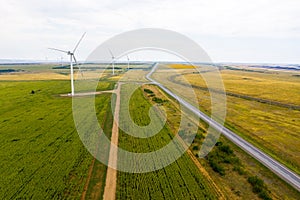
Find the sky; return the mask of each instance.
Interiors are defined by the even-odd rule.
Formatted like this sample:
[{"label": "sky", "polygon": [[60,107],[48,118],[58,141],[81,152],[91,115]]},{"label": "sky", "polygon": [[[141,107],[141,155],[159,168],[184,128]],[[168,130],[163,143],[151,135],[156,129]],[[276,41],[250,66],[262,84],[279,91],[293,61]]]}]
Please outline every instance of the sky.
[{"label": "sky", "polygon": [[[208,54],[214,62],[240,62],[263,63],[300,63],[300,0],[253,0],[249,1],[235,0],[138,0],[71,0],[48,0],[44,1],[38,0],[0,0],[0,59],[9,59],[58,60],[62,57],[67,61],[67,56],[60,53],[49,51],[48,46],[67,50],[73,48],[83,32],[88,32],[76,54],[78,60],[84,60],[99,45],[106,40],[123,32],[141,28],[162,28],[178,32],[185,35],[198,43]],[[139,59],[148,59],[143,57]]]}]

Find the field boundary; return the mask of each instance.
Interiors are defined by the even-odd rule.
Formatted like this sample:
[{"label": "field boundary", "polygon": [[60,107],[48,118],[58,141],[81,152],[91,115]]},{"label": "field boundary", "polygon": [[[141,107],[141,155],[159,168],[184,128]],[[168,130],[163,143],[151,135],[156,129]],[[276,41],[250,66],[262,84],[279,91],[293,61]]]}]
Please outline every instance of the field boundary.
[{"label": "field boundary", "polygon": [[[288,104],[276,101],[254,97],[248,95],[240,94],[235,93],[226,91],[226,95],[234,97],[241,98],[247,100],[257,101],[258,102],[275,106],[284,107],[282,108],[287,108],[300,111],[300,106],[298,105],[292,104]],[[190,83],[190,84],[183,83],[179,80],[176,79],[176,77],[181,76],[181,75],[173,75],[168,78],[170,81],[183,86],[188,86],[188,87],[192,86],[192,88],[201,89],[199,90],[209,91],[217,93],[223,93],[223,91],[220,91],[216,89],[209,89],[206,87],[195,85]],[[184,73],[183,75],[194,74],[192,73]]]},{"label": "field boundary", "polygon": [[86,182],[84,186],[84,188],[80,199],[83,200],[85,200],[86,196],[86,195],[90,181],[92,174],[95,162],[95,157],[92,161],[91,166],[90,166]]},{"label": "field boundary", "polygon": [[116,197],[117,177],[117,170],[110,167],[108,166],[114,166],[116,169],[117,165],[117,156],[118,148],[115,148],[115,146],[118,146],[118,142],[119,130],[118,131],[120,104],[120,94],[121,84],[119,83],[116,90],[114,91],[116,95],[115,109],[114,114],[114,120],[112,129],[111,142],[109,156],[107,171],[106,176],[106,180],[104,190],[103,199],[106,200],[114,200]]}]

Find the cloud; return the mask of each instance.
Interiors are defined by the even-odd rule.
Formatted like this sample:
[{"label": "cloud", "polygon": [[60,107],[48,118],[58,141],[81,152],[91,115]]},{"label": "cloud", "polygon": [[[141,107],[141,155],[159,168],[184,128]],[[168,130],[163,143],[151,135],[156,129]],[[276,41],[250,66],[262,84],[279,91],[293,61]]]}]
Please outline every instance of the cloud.
[{"label": "cloud", "polygon": [[[214,37],[218,40],[225,38],[268,38],[288,40],[300,38],[300,1],[296,0],[255,0],[251,1],[229,0],[212,0],[208,1],[198,0],[181,1],[177,0],[142,0],[138,1],[120,0],[116,1],[104,0],[53,0],[49,1],[31,0],[23,1],[19,0],[3,1],[0,10],[0,24],[2,28],[0,35],[1,39],[0,44],[7,50],[0,50],[1,56],[6,57],[42,58],[47,54],[46,47],[51,46],[66,48],[71,48],[83,31],[87,31],[88,35],[81,49],[82,59],[94,48],[95,41],[100,42],[122,32],[138,28],[152,27],[169,29],[183,33],[197,41],[207,37]],[[212,44],[208,41],[207,46]]]}]

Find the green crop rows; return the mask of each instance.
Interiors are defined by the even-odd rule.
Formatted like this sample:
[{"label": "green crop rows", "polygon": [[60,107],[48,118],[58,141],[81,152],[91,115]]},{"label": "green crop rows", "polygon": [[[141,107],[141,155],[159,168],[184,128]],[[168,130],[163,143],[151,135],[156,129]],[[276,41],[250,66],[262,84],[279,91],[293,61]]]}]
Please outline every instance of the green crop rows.
[{"label": "green crop rows", "polygon": [[[88,186],[86,194],[85,199],[101,199],[103,195],[104,191],[105,182],[107,169],[107,166],[96,159],[95,158],[95,163],[94,163],[92,172]],[[102,128],[105,135],[109,138],[111,138],[113,119],[111,103],[110,100],[108,103],[104,102],[96,101],[96,107],[97,115],[99,119],[98,120],[102,122]],[[105,147],[102,145],[97,148],[106,149],[106,154],[101,156],[105,156],[107,160],[108,159],[110,146],[109,145],[105,146]],[[105,82],[100,84],[105,85],[106,85],[108,89],[112,89],[111,83],[110,83]],[[106,107],[104,110],[103,107],[103,102]],[[103,112],[103,114],[99,113]]]},{"label": "green crop rows", "polygon": [[[87,151],[82,144],[75,129],[72,114],[71,98],[62,98],[57,95],[69,92],[69,81],[32,81],[6,82],[0,81],[0,147],[0,199],[14,199],[18,198],[27,199],[37,199],[80,198],[87,176],[89,167],[93,158]],[[99,117],[104,115],[110,100],[110,95],[106,94],[96,98],[97,108]],[[106,85],[111,88],[111,83]],[[35,94],[30,94],[33,89]]]},{"label": "green crop rows", "polygon": [[[199,170],[187,154],[185,153],[180,159],[168,166],[162,169],[148,173],[136,174],[122,172],[118,172],[117,183],[117,199],[217,199],[217,195],[213,187],[210,186],[205,177],[201,174]],[[120,130],[119,139],[119,146],[129,151],[136,152],[149,152],[161,148],[169,142],[174,136],[166,125],[158,134],[146,139],[138,139],[127,134]],[[142,89],[138,89],[132,96],[130,102],[130,111],[132,119],[139,125],[148,125],[144,123],[149,123],[148,111],[151,106],[151,104],[144,98]],[[122,90],[122,92],[126,92],[126,90]]]}]

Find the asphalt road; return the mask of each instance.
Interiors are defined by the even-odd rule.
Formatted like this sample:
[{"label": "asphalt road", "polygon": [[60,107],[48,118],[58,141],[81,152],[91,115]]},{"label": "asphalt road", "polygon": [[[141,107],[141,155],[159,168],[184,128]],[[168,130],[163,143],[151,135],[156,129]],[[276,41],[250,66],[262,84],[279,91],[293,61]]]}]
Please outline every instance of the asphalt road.
[{"label": "asphalt road", "polygon": [[167,93],[174,98],[184,106],[187,108],[200,118],[207,123],[216,130],[221,132],[224,136],[241,148],[250,155],[272,171],[289,184],[300,192],[300,177],[295,173],[289,169],[254,146],[245,140],[243,139],[233,132],[220,124],[184,100],[169,90],[158,82],[151,78],[151,76],[156,69],[159,63],[154,64],[152,70],[145,77],[154,84],[158,86]]}]

